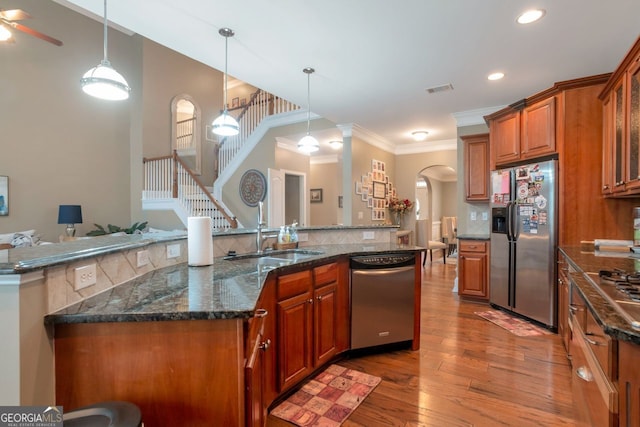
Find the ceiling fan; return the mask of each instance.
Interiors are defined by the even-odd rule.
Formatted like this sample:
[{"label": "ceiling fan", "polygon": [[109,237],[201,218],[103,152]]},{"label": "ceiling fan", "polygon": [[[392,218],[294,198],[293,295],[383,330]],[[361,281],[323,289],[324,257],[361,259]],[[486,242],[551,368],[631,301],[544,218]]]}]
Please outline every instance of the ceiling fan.
[{"label": "ceiling fan", "polygon": [[9,29],[9,27],[41,39],[57,46],[63,46],[61,41],[16,22],[17,21],[32,18],[29,14],[19,9],[14,9],[12,10],[0,10],[0,42],[6,42],[15,43],[12,33]]}]

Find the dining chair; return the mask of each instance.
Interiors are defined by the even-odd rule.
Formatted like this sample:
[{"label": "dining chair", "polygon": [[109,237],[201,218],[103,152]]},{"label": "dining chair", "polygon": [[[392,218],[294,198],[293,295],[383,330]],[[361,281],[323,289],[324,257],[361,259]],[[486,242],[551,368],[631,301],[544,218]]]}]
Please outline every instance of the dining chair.
[{"label": "dining chair", "polygon": [[416,234],[418,242],[417,241],[418,246],[425,248],[425,256],[422,265],[425,266],[428,251],[430,262],[433,262],[433,250],[442,250],[443,254],[443,262],[446,264],[447,251],[448,245],[439,241],[433,240],[432,235],[432,219],[416,220]]}]

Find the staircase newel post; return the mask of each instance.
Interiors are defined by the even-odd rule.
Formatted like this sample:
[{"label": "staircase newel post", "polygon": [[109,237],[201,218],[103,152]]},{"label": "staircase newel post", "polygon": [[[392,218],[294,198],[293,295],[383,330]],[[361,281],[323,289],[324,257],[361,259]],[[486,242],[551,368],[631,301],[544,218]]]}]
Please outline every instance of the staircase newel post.
[{"label": "staircase newel post", "polygon": [[173,157],[172,190],[172,197],[177,199],[178,195],[178,174],[177,169],[178,171],[177,158],[177,150],[173,150]]}]

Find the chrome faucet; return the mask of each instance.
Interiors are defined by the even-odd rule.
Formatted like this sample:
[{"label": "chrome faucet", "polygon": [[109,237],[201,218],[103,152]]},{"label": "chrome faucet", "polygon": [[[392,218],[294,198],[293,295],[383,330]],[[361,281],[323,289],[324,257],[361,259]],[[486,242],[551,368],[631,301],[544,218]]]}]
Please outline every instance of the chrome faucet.
[{"label": "chrome faucet", "polygon": [[259,254],[263,253],[262,245],[264,241],[270,238],[277,238],[277,234],[263,235],[262,229],[266,224],[263,217],[263,203],[261,200],[258,204],[258,217],[257,221],[256,244],[256,252]]}]

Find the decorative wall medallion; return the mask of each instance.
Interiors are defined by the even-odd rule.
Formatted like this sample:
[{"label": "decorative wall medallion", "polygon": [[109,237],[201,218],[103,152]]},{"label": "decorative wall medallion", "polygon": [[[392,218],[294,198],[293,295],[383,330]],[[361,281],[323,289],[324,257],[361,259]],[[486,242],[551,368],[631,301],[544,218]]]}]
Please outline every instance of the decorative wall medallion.
[{"label": "decorative wall medallion", "polygon": [[264,200],[266,193],[266,180],[263,174],[259,171],[254,169],[250,169],[243,174],[240,180],[239,190],[242,201],[247,205],[251,207],[257,206],[259,202]]}]

